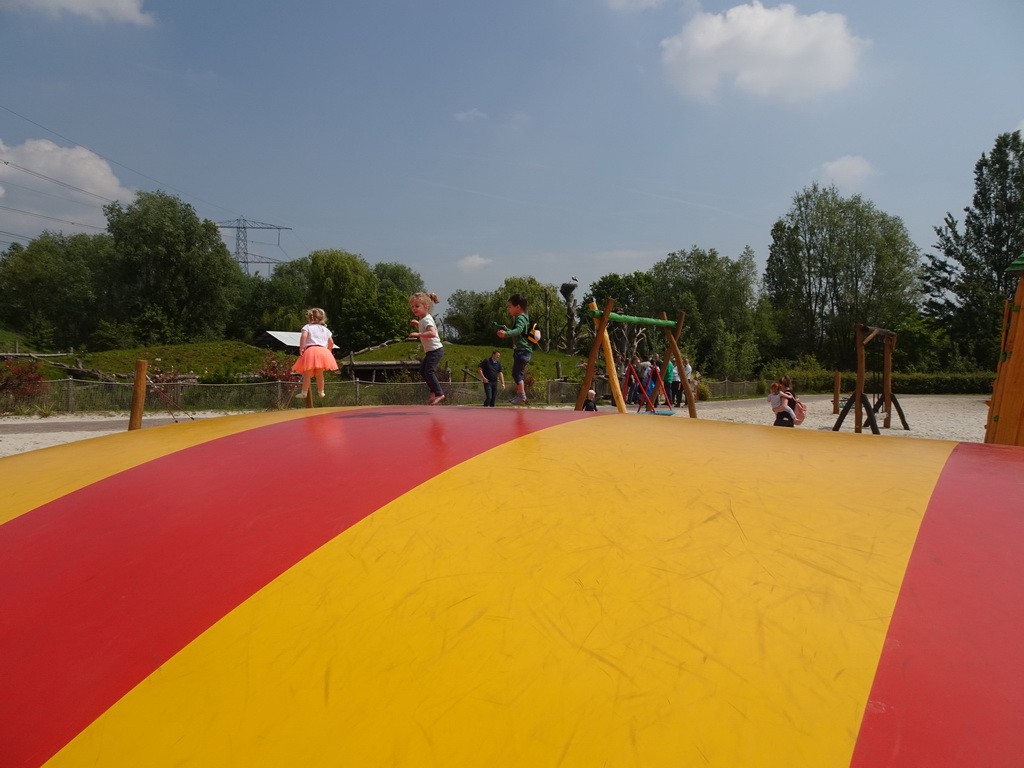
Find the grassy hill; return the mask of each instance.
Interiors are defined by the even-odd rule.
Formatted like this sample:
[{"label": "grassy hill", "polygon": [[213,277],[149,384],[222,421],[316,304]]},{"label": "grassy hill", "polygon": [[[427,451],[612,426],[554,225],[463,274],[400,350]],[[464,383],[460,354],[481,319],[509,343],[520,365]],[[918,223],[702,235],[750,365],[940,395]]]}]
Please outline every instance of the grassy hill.
[{"label": "grassy hill", "polygon": [[0,351],[7,352],[29,352],[34,351],[25,341],[23,337],[15,333],[0,329]]},{"label": "grassy hill", "polygon": [[[80,354],[50,359],[56,362],[112,374],[130,374],[134,372],[136,359],[148,360],[150,371],[174,372],[221,380],[225,380],[236,374],[253,372],[264,364],[268,350],[240,342],[225,341],[193,344],[156,346]],[[511,345],[506,342],[495,346],[477,346],[446,343],[440,368],[449,368],[455,381],[463,380],[462,368],[467,368],[475,374],[479,363],[496,349],[501,351],[507,380],[511,382],[510,375],[512,362]],[[582,372],[577,366],[579,358],[556,352],[545,352],[537,348],[533,355],[528,372],[537,381],[556,379],[560,362],[562,375],[572,380],[582,380]],[[422,348],[418,340],[397,342],[381,348],[358,355],[356,359],[370,361],[417,360],[422,357]],[[20,351],[32,351],[17,334],[0,330],[0,350],[13,351],[17,340]],[[46,377],[53,379],[67,377],[67,371],[46,364]],[[282,353],[273,353],[284,363],[291,364],[296,357]]]},{"label": "grassy hill", "polygon": [[[451,369],[453,381],[462,381],[462,368],[467,368],[476,375],[479,362],[496,350],[501,351],[506,381],[511,382],[512,351],[510,342],[504,342],[494,346],[480,346],[445,343],[445,353],[438,367]],[[527,373],[539,381],[557,379],[557,369],[560,362],[562,375],[572,380],[582,380],[582,371],[576,367],[579,358],[556,352],[545,352],[537,348],[533,354]],[[419,359],[423,356],[420,342],[413,340],[399,342],[357,356],[356,360],[377,361],[387,361]]]}]

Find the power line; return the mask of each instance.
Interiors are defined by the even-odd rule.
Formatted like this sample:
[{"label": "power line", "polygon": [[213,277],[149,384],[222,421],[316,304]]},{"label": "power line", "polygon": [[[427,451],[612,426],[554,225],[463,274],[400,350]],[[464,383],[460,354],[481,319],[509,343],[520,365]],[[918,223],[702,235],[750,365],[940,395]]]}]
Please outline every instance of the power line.
[{"label": "power line", "polygon": [[0,108],[21,119],[73,145],[83,147],[107,162],[116,165],[153,182],[161,188],[169,189],[190,198],[222,210],[230,211],[230,209],[202,199],[169,185],[97,152],[81,143],[67,137],[1,104]]},{"label": "power line", "polygon": [[7,188],[9,187],[23,189],[35,194],[50,197],[55,199],[70,202],[79,205],[95,207],[95,203],[91,203],[82,200],[45,191],[7,180],[2,180],[3,187]]},{"label": "power line", "polygon": [[[223,222],[217,225],[224,228],[236,228],[236,240],[235,259],[249,271],[249,263],[280,263],[279,260],[267,259],[248,253],[247,229],[278,229],[278,237],[277,248],[287,255],[280,243],[280,230],[291,230],[291,228],[251,221],[244,218],[239,218],[231,222]],[[57,132],[15,111],[0,103],[0,108],[70,144],[83,147],[102,159],[149,180],[161,187],[175,191],[182,195],[222,210],[231,210],[219,205],[190,194],[158,180],[97,152],[76,141]],[[108,203],[116,202],[99,195],[6,161],[1,161],[9,166],[67,188],[95,197]],[[61,222],[99,230],[100,228],[6,207],[0,206],[4,209]]]},{"label": "power line", "polygon": [[6,206],[0,205],[0,209],[6,210],[22,214],[50,220],[81,227],[102,231],[104,228],[62,219],[41,214],[17,209]]},{"label": "power line", "polygon": [[108,203],[112,203],[116,201],[104,197],[100,195],[48,176],[24,167],[17,165],[6,160],[0,160],[3,164],[34,176],[51,182],[63,187],[98,199]]}]

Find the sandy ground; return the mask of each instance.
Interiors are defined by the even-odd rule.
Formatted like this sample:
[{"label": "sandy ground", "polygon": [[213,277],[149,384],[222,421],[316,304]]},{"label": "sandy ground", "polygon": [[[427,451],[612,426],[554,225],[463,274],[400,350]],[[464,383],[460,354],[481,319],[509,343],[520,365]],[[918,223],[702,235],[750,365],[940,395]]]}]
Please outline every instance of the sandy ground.
[{"label": "sandy ground", "polygon": [[[904,430],[897,413],[893,408],[890,429],[881,428],[881,437],[911,437],[969,442],[983,442],[988,409],[983,396],[903,396],[898,398],[911,430]],[[41,417],[0,416],[0,457],[7,456],[84,439],[127,431],[128,413],[96,414],[92,413]],[[764,399],[699,403],[698,418],[764,425],[770,425],[775,418]],[[834,414],[830,395],[818,395],[802,398],[808,405],[808,417],[798,429],[831,431],[838,417]],[[228,414],[217,412],[202,412],[189,415],[146,415],[143,420],[143,428],[183,421],[220,417]],[[854,415],[852,410],[839,429],[844,432],[854,432]],[[684,408],[674,412],[672,417],[686,417],[688,411]],[[602,405],[600,410],[609,410],[610,406]],[[866,424],[863,432],[870,434]]]},{"label": "sandy ground", "polygon": [[[983,443],[988,412],[985,396],[938,396],[906,395],[897,397],[910,430],[905,430],[894,406],[891,413],[890,428],[883,428],[884,414],[877,414],[880,437],[909,437]],[[698,414],[700,418],[755,424],[771,425],[775,418],[765,399],[698,404]],[[808,406],[808,417],[798,429],[832,431],[839,417],[833,411],[832,397],[828,395],[813,395],[801,398]],[[838,431],[854,433],[855,414],[851,408]],[[865,419],[863,433],[871,435]]]},{"label": "sandy ground", "polygon": [[[31,416],[0,416],[0,458],[20,453],[96,437],[128,431],[129,413],[83,413],[79,414],[62,414],[45,417]],[[177,413],[173,416],[167,414],[143,416],[142,428],[198,419],[214,418],[229,415],[222,412],[200,412],[191,414]]]}]

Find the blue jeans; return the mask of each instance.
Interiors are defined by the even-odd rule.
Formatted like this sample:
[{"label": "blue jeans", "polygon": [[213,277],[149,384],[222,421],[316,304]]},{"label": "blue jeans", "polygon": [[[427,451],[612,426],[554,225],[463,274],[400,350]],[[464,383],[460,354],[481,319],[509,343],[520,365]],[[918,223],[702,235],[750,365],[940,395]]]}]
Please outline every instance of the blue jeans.
[{"label": "blue jeans", "polygon": [[423,379],[427,384],[432,394],[442,396],[443,392],[436,374],[436,370],[438,363],[444,352],[443,348],[427,352],[421,362],[420,369],[420,373]]},{"label": "blue jeans", "polygon": [[498,382],[491,382],[485,380],[484,385],[485,400],[484,405],[486,407],[495,407],[495,403],[497,394]]},{"label": "blue jeans", "polygon": [[533,354],[529,351],[517,349],[513,353],[512,379],[517,385],[523,382],[526,367]]}]

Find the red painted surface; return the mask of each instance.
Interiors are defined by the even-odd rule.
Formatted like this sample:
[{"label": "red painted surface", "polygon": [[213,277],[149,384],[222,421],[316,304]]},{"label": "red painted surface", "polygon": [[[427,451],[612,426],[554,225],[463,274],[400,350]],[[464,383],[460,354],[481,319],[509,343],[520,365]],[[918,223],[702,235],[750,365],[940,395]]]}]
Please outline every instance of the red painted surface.
[{"label": "red painted surface", "polygon": [[930,500],[898,599],[854,753],[852,768],[1018,767],[1024,765],[1024,565],[1020,544],[1024,539],[1024,449],[961,443],[950,456]]},{"label": "red painted surface", "polygon": [[440,407],[436,409],[382,408],[336,412],[274,424],[197,445],[103,480],[14,519],[0,528],[0,765],[9,768],[40,765],[142,679],[233,608],[318,547],[391,500],[458,463],[509,440],[586,415],[573,412]]}]

